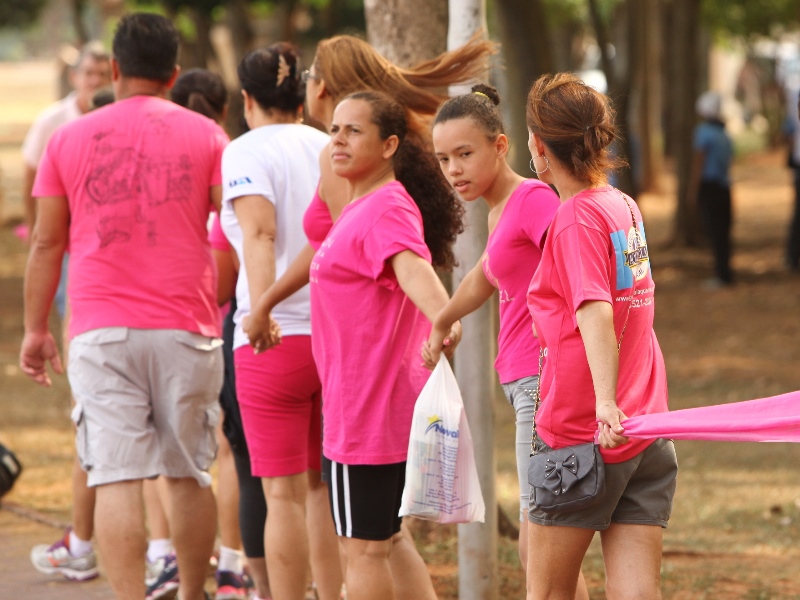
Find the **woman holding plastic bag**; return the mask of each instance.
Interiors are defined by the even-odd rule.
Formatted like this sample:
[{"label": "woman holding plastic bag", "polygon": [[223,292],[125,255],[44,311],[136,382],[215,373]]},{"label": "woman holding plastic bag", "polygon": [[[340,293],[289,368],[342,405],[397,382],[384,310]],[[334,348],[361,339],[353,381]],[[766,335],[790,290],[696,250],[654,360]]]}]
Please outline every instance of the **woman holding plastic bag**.
[{"label": "woman holding plastic bag", "polygon": [[[331,131],[330,156],[334,173],[348,180],[353,196],[314,257],[310,271],[311,309],[314,326],[313,350],[325,392],[324,414],[323,465],[329,484],[331,509],[347,562],[346,585],[350,600],[373,598],[436,598],[428,573],[412,542],[400,533],[399,507],[405,479],[405,466],[413,406],[429,374],[419,360],[418,349],[429,333],[431,319],[449,299],[431,264],[447,268],[454,263],[451,246],[462,227],[462,209],[454,199],[433,158],[408,129],[404,108],[387,96],[373,92],[357,92],[340,102],[334,113]],[[443,344],[453,349],[460,338],[460,325],[456,324]]]},{"label": "woman holding plastic bag", "polygon": [[[654,289],[641,214],[632,200],[606,183],[605,172],[615,165],[607,150],[615,135],[613,112],[606,97],[569,74],[545,75],[535,82],[528,95],[527,118],[532,165],[543,181],[555,185],[562,201],[548,233],[542,260],[530,286],[528,302],[545,355],[541,381],[541,403],[536,415],[530,478],[532,486],[529,522],[528,600],[568,597],[578,578],[583,557],[596,530],[600,532],[606,571],[606,592],[609,597],[659,598],[662,529],[669,519],[678,468],[673,443],[668,440],[628,440],[623,425],[628,416],[667,411],[667,387],[664,361],[653,330]],[[574,502],[571,490],[587,489],[581,482],[604,477],[605,485]],[[591,442],[596,434],[601,449],[592,470],[584,470],[583,457],[597,451]]]}]

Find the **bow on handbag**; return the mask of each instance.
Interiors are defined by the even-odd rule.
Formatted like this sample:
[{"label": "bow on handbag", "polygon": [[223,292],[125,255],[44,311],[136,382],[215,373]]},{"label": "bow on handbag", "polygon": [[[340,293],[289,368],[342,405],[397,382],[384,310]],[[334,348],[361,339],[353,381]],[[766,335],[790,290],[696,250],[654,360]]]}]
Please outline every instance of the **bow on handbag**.
[{"label": "bow on handbag", "polygon": [[544,466],[545,476],[543,486],[554,494],[557,495],[568,491],[573,484],[578,481],[578,465],[577,458],[573,452],[563,460],[555,460],[548,458]]}]

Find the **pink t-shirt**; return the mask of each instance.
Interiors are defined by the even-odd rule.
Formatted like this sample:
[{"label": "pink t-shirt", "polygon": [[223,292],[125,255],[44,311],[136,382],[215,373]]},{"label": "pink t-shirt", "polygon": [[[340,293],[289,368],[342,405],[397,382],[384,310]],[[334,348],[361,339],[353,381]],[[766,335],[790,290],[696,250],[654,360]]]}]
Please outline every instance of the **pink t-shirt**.
[{"label": "pink t-shirt", "polygon": [[557,195],[544,183],[531,179],[521,183],[508,199],[496,227],[489,235],[485,252],[482,258],[482,265],[486,278],[499,290],[499,315],[498,352],[495,364],[501,384],[538,374],[539,341],[533,334],[531,317],[527,307],[526,294],[534,273],[540,262],[545,234],[560,203]]},{"label": "pink t-shirt", "polygon": [[216,337],[220,334],[219,313],[216,304],[216,274],[208,241],[209,187],[221,184],[220,159],[228,137],[215,122],[163,99],[150,96],[134,96],[103,107],[59,128],[50,141],[40,164],[33,191],[35,197],[59,196],[68,198],[70,214],[69,244],[70,248],[69,291],[72,313],[69,337],[97,328],[120,326],[148,329],[179,329]]},{"label": "pink t-shirt", "polygon": [[212,249],[224,252],[232,251],[232,247],[229,242],[224,233],[221,226],[219,216],[216,212],[212,216],[212,222],[208,236],[209,243]]},{"label": "pink t-shirt", "polygon": [[394,181],[346,206],[315,256],[310,269],[312,347],[322,383],[324,426],[323,452],[328,459],[347,464],[390,464],[406,460],[414,404],[430,373],[421,364],[419,349],[430,332],[430,323],[402,291],[390,263],[392,256],[409,249],[430,262],[430,253],[424,242],[422,218],[417,206],[400,183]]},{"label": "pink t-shirt", "polygon": [[[219,215],[215,212],[212,216],[212,222],[208,236],[209,244],[213,250],[224,253],[233,251],[232,247],[225,236],[220,223]],[[223,321],[230,309],[230,301],[218,307],[221,320]]]},{"label": "pink t-shirt", "polygon": [[315,251],[319,249],[333,225],[333,221],[328,206],[321,198],[319,194],[319,187],[317,187],[311,202],[304,214],[303,221],[303,228],[309,243]]},{"label": "pink t-shirt", "polygon": [[[617,405],[628,417],[667,411],[667,383],[664,362],[653,328],[654,310],[654,289],[646,243],[640,246],[635,235],[630,211],[619,191],[609,186],[584,191],[565,202],[557,212],[548,233],[541,263],[531,283],[528,302],[541,342],[547,350],[541,382],[541,404],[536,419],[537,433],[552,448],[591,441],[597,428],[595,414],[595,395],[584,344],[578,328],[576,313],[583,302],[596,300],[608,302],[613,305],[615,333],[618,340],[625,327],[621,345],[617,391]],[[630,459],[646,448],[654,440],[636,440],[612,450],[601,450],[606,462],[617,463]],[[638,207],[630,200],[643,241],[644,229]]]}]

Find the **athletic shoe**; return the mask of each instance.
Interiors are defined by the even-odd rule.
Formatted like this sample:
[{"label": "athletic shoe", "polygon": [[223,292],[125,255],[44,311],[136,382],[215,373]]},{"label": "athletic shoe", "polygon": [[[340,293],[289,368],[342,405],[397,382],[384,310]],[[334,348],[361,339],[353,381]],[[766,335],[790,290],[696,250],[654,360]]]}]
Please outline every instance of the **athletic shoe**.
[{"label": "athletic shoe", "polygon": [[178,566],[174,553],[155,561],[152,571],[149,565],[146,576],[147,579],[155,574],[155,579],[148,585],[146,595],[146,600],[163,600],[172,599],[176,597],[179,585],[179,579]]},{"label": "athletic shoe", "polygon": [[71,554],[69,546],[69,537],[71,529],[68,529],[62,539],[49,546],[43,544],[35,546],[32,550],[30,556],[33,566],[40,572],[47,574],[62,574],[68,579],[76,581],[84,581],[98,577],[97,560],[94,551],[82,557],[76,557]]},{"label": "athletic shoe", "polygon": [[248,592],[246,582],[243,576],[230,571],[218,571],[214,574],[217,585],[215,600],[246,600],[248,597]]}]

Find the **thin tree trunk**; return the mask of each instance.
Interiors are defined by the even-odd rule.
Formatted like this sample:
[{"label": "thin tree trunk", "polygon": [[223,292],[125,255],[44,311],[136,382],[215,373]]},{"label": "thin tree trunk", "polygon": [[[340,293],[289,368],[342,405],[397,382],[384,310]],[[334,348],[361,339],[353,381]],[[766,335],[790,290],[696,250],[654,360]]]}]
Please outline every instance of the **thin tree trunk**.
[{"label": "thin tree trunk", "polygon": [[248,0],[228,0],[226,6],[227,24],[230,30],[233,45],[237,63],[252,47],[254,37],[248,5]]},{"label": "thin tree trunk", "polygon": [[[631,49],[630,38],[630,26],[621,28],[622,33],[617,46],[617,56],[613,63],[608,51],[610,40],[606,26],[600,13],[597,0],[588,0],[588,5],[595,32],[596,40],[600,49],[602,70],[605,74],[607,82],[607,94],[612,99],[616,112],[616,123],[619,134],[618,154],[628,162],[629,167],[621,169],[618,173],[617,187],[634,198],[637,192],[633,174],[633,168],[636,157],[631,151],[629,119],[629,99],[631,83],[630,60],[624,61],[625,53],[630,54]],[[630,23],[629,4],[619,6],[615,16],[618,23],[624,18],[626,23]],[[640,0],[628,0],[629,3]]]},{"label": "thin tree trunk", "polygon": [[367,28],[367,39],[381,54],[395,64],[406,67],[436,56],[446,50],[448,10],[446,1],[438,0],[364,0],[365,13]]},{"label": "thin tree trunk", "polygon": [[507,91],[502,98],[509,118],[507,133],[511,142],[509,161],[515,171],[526,176],[533,176],[529,168],[530,155],[527,148],[527,128],[525,118],[525,107],[527,94],[533,82],[541,75],[555,70],[550,31],[546,13],[540,0],[497,0],[493,5],[500,29],[506,67]]},{"label": "thin tree trunk", "polygon": [[91,37],[85,23],[84,18],[86,10],[86,0],[72,0],[71,5],[72,5],[73,25],[76,36],[76,45],[80,48],[90,41]]},{"label": "thin tree trunk", "polygon": [[667,39],[672,41],[666,52],[670,60],[670,127],[672,131],[672,143],[671,154],[675,160],[678,188],[673,240],[675,244],[683,246],[697,244],[699,231],[697,213],[688,201],[688,189],[693,155],[692,148],[692,133],[696,121],[694,105],[698,94],[698,76],[700,33],[699,25],[700,9],[700,0],[672,0],[671,15],[671,31]]},{"label": "thin tree trunk", "polygon": [[639,90],[637,117],[637,130],[640,136],[641,174],[641,186],[643,190],[652,191],[658,190],[660,177],[663,170],[664,141],[661,120],[661,102],[662,62],[660,25],[661,21],[661,0],[641,0],[641,4],[635,11],[633,20],[635,40],[633,57],[638,57],[635,62],[636,82],[633,88]]},{"label": "thin tree trunk", "polygon": [[[494,446],[494,416],[492,359],[495,336],[491,302],[464,318],[462,343],[455,355],[455,372],[462,394],[474,444],[475,457],[486,510],[484,523],[463,524],[458,526],[459,544],[459,597],[463,600],[495,600],[498,596],[497,543],[498,514],[495,485],[496,469]],[[458,238],[455,249],[459,264],[453,274],[453,285],[458,286],[473,265],[479,261],[487,240],[487,208],[484,202],[467,203],[467,224],[465,232]],[[462,45],[479,30],[486,31],[486,11],[485,0],[450,0],[447,47],[452,50]],[[463,93],[467,90],[451,90],[451,93]]]}]

